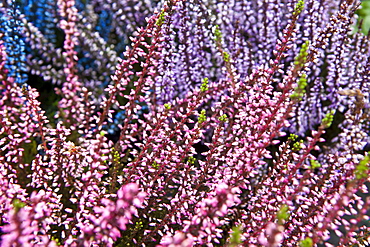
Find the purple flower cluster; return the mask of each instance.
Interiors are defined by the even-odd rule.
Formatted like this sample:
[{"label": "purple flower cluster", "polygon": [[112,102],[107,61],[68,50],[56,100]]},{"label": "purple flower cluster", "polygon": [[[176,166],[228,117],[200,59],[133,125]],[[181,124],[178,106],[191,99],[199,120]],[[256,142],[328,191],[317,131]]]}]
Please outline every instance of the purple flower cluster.
[{"label": "purple flower cluster", "polygon": [[[369,102],[370,80],[370,40],[357,27],[357,11],[361,6],[359,0],[278,0],[268,1],[246,0],[97,0],[19,1],[9,0],[0,4],[0,246],[234,246],[365,246],[370,243],[369,208],[370,119]],[[8,47],[20,47],[15,53]]]}]

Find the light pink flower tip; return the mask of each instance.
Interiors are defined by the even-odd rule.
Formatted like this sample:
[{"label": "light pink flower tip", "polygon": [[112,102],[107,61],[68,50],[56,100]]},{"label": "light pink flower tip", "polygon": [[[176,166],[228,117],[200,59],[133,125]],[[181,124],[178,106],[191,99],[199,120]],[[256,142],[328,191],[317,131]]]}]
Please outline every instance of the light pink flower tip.
[{"label": "light pink flower tip", "polygon": [[222,193],[226,190],[228,189],[228,185],[224,183],[222,183],[218,185],[216,191],[218,193]]},{"label": "light pink flower tip", "polygon": [[133,196],[137,194],[138,190],[138,185],[135,183],[130,183],[128,184],[123,186],[118,190],[117,194],[118,198],[121,198],[132,199]]},{"label": "light pink flower tip", "polygon": [[173,242],[174,244],[178,244],[182,242],[186,238],[184,233],[180,232],[176,232],[173,238]]}]

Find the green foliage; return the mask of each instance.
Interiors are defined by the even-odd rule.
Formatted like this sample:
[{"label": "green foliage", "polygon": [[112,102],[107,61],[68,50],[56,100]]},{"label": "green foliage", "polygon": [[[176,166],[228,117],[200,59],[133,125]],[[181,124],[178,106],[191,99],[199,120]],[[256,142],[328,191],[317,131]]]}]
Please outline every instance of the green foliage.
[{"label": "green foliage", "polygon": [[311,166],[311,170],[312,169],[320,168],[321,166],[321,164],[316,160],[311,159],[310,162]]},{"label": "green foliage", "polygon": [[240,226],[235,226],[232,228],[232,232],[230,238],[229,246],[233,247],[237,246],[242,243],[241,238],[242,230],[241,232]]},{"label": "green foliage", "polygon": [[298,137],[298,135],[294,134],[290,134],[288,138],[288,140],[292,141],[296,141],[296,140]]},{"label": "green foliage", "polygon": [[[362,1],[360,9],[356,11],[356,12],[359,17],[359,21],[362,21],[362,25],[361,30],[366,36],[368,34],[370,27],[370,1]],[[357,25],[355,28],[355,31],[357,31]]]},{"label": "green foliage", "polygon": [[370,156],[370,152],[368,152],[367,156],[365,156],[363,160],[362,159],[356,167],[355,174],[355,175],[357,179],[366,179],[368,176],[369,170]]},{"label": "green foliage", "polygon": [[222,34],[220,30],[218,25],[215,25],[214,33],[215,37],[215,41],[216,43],[220,43],[222,39]]},{"label": "green foliage", "polygon": [[25,203],[20,201],[19,199],[15,199],[14,201],[13,199],[13,205],[15,212],[19,212],[20,209],[26,206],[26,205]]},{"label": "green foliage", "polygon": [[222,122],[227,122],[228,120],[228,119],[226,114],[224,114],[217,119]]},{"label": "green foliage", "polygon": [[223,54],[223,58],[225,62],[230,62],[230,57],[229,53],[228,53],[224,51]]},{"label": "green foliage", "polygon": [[196,162],[196,158],[195,158],[192,156],[191,155],[188,159],[189,164],[194,164]]},{"label": "green foliage", "polygon": [[164,106],[166,110],[170,110],[171,108],[171,104],[169,103],[165,103]]},{"label": "green foliage", "polygon": [[163,23],[165,18],[165,12],[166,11],[162,10],[156,22],[156,25],[160,27],[160,25],[161,27]]},{"label": "green foliage", "polygon": [[200,89],[201,89],[201,92],[206,92],[208,90],[208,86],[209,80],[207,77],[203,79]]},{"label": "green foliage", "polygon": [[206,121],[206,110],[203,109],[200,114],[198,118],[198,123],[201,124]]},{"label": "green foliage", "polygon": [[154,161],[151,166],[156,169],[160,168],[159,167],[159,164],[155,161]]},{"label": "green foliage", "polygon": [[334,115],[335,111],[333,110],[330,111],[330,112],[326,114],[326,116],[322,119],[322,123],[321,123],[323,128],[329,128],[331,125],[333,121],[334,117]]},{"label": "green foliage", "polygon": [[303,73],[298,81],[297,86],[294,90],[294,91],[290,97],[291,99],[295,100],[300,101],[305,94],[306,92],[305,87],[306,89],[307,83],[307,75],[304,73]]},{"label": "green foliage", "polygon": [[307,39],[306,41],[302,46],[299,53],[295,59],[294,64],[299,66],[302,67],[303,67],[307,60],[308,52],[309,42]]},{"label": "green foliage", "polygon": [[297,152],[301,150],[301,144],[303,144],[303,140],[300,140],[300,141],[293,143],[292,151],[295,152]]},{"label": "green foliage", "polygon": [[143,222],[140,220],[136,222],[135,225],[135,230],[137,231],[143,228]]},{"label": "green foliage", "polygon": [[277,214],[278,223],[281,224],[288,219],[290,215],[288,211],[289,209],[287,205],[285,203],[284,206],[283,204]]},{"label": "green foliage", "polygon": [[113,162],[117,164],[119,163],[121,158],[119,152],[113,148],[112,149],[111,153],[113,157]]},{"label": "green foliage", "polygon": [[297,16],[298,15],[303,11],[304,7],[304,0],[299,0],[294,9],[293,15]]},{"label": "green foliage", "polygon": [[311,238],[307,237],[305,239],[300,241],[299,246],[302,247],[311,247],[313,246],[313,242]]},{"label": "green foliage", "polygon": [[61,240],[57,238],[53,236],[52,235],[51,240],[54,241],[57,246],[61,246],[63,244],[59,241]]}]

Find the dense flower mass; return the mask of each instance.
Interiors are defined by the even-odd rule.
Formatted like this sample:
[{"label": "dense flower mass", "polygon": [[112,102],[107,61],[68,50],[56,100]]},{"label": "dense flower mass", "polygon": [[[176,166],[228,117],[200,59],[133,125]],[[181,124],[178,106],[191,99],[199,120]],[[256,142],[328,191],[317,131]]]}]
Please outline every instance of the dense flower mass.
[{"label": "dense flower mass", "polygon": [[370,41],[360,21],[359,11],[363,6],[359,0],[265,0],[36,0],[6,0],[0,4],[0,246],[7,246],[276,246],[368,246],[370,241],[369,209],[370,117]]}]

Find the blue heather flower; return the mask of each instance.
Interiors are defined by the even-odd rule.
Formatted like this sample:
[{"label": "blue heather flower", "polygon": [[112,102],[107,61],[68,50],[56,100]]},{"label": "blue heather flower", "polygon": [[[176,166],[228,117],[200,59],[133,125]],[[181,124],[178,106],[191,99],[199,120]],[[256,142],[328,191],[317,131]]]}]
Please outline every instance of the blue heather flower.
[{"label": "blue heather flower", "polygon": [[21,84],[27,81],[27,74],[28,69],[26,65],[26,60],[25,45],[23,37],[22,39],[23,25],[20,20],[20,14],[19,7],[14,0],[10,2],[10,7],[5,10],[0,8],[0,32],[4,33],[3,39],[6,49],[7,56],[7,60],[5,66],[9,71],[8,76],[15,78],[15,82]]},{"label": "blue heather flower", "polygon": [[56,5],[56,1],[50,0],[27,0],[20,5],[21,9],[23,13],[27,13],[26,18],[28,21],[33,23],[33,25],[39,29],[47,40],[52,43],[57,43],[57,30],[56,26],[57,20]]}]

